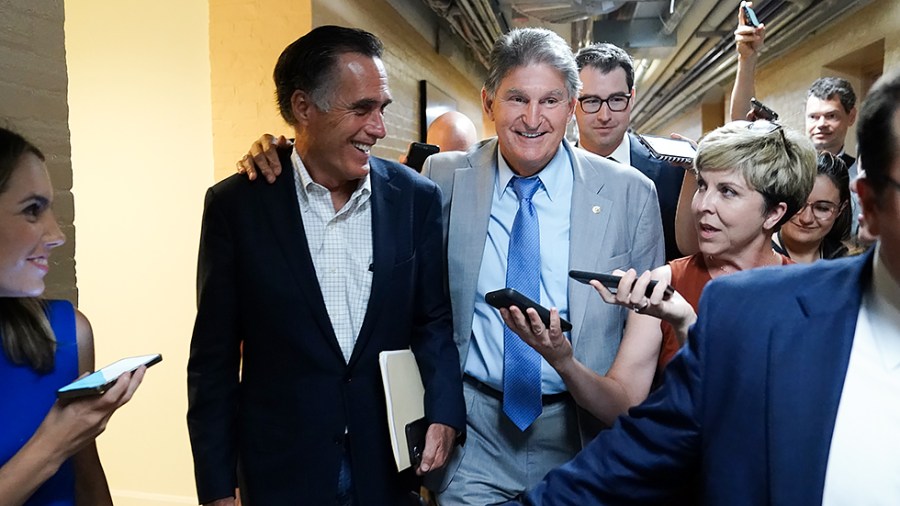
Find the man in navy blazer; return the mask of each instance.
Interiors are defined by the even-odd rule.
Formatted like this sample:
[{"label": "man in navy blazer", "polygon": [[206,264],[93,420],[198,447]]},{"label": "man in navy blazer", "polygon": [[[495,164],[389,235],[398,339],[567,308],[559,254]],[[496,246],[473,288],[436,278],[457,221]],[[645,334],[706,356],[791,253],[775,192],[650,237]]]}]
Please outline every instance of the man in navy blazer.
[{"label": "man in navy blazer", "polygon": [[676,243],[676,210],[685,172],[684,168],[653,157],[634,133],[630,131],[630,115],[636,96],[633,60],[624,50],[610,43],[597,43],[581,49],[576,56],[579,73],[583,86],[578,99],[580,105],[575,110],[579,136],[579,147],[637,169],[655,183],[663,226],[667,261],[682,257]]},{"label": "man in navy blazer", "polygon": [[285,48],[274,71],[281,115],[294,127],[297,140],[294,151],[280,155],[283,166],[294,168],[269,185],[236,174],[211,188],[206,197],[198,270],[198,308],[188,367],[189,406],[188,419],[200,503],[232,506],[238,484],[244,506],[295,504],[355,506],[404,504],[408,492],[393,460],[378,359],[379,351],[411,348],[420,368],[425,389],[425,415],[429,425],[419,474],[442,466],[466,422],[458,355],[453,342],[449,298],[443,287],[441,192],[434,183],[398,164],[369,156],[370,148],[385,135],[383,112],[391,100],[378,38],[360,30],[329,26],[317,28]]},{"label": "man in navy blazer", "polygon": [[900,504],[897,478],[900,474],[900,211],[900,72],[885,75],[873,88],[861,111],[858,131],[860,158],[867,175],[858,185],[866,219],[880,236],[879,245],[864,256],[799,266],[753,270],[719,278],[708,284],[700,301],[698,321],[691,331],[689,343],[669,365],[663,386],[609,430],[601,434],[572,461],[553,471],[522,502],[529,505],[665,504],[791,505]]}]

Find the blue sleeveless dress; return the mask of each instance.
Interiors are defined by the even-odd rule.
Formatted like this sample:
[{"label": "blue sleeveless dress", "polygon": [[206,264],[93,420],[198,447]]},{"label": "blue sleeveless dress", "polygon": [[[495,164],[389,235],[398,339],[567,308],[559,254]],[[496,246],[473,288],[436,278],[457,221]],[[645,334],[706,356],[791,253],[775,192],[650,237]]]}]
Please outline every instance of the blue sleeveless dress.
[{"label": "blue sleeveless dress", "polygon": [[[12,364],[0,347],[0,465],[4,464],[27,442],[37,429],[56,400],[56,390],[78,377],[78,358],[74,310],[68,301],[47,301],[49,319],[57,340],[54,371],[43,375],[26,366]],[[39,488],[25,504],[25,506],[75,506],[75,478],[72,462],[70,458],[60,467],[59,471]]]}]

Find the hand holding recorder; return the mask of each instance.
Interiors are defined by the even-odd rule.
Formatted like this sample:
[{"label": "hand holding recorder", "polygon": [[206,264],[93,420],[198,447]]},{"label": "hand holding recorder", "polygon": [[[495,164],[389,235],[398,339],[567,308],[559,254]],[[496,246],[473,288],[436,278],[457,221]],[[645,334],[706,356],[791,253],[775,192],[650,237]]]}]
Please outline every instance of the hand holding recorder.
[{"label": "hand holding recorder", "polygon": [[631,309],[636,313],[652,316],[668,322],[674,327],[678,336],[683,339],[687,334],[687,329],[696,319],[696,314],[688,302],[668,284],[672,279],[660,275],[667,272],[671,275],[671,270],[665,266],[652,271],[646,271],[639,277],[634,269],[630,269],[626,272],[615,270],[612,275],[579,271],[570,271],[570,277],[595,288],[606,303],[619,305]]}]

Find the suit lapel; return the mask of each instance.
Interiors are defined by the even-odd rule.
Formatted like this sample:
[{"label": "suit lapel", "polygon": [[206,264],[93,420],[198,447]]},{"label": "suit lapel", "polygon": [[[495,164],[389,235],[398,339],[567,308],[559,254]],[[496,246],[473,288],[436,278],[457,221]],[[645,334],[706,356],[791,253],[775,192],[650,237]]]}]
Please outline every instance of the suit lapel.
[{"label": "suit lapel", "polygon": [[844,269],[832,269],[820,279],[801,289],[792,307],[782,309],[778,317],[781,322],[793,322],[793,325],[778,324],[770,339],[767,396],[769,408],[767,412],[770,498],[772,504],[821,504],[828,457],[838,408],[845,378],[861,300],[862,287],[871,275],[871,254],[847,264]]},{"label": "suit lapel", "polygon": [[[629,132],[630,147],[631,155],[631,161],[628,163],[643,173],[654,182],[658,180],[662,161],[652,156],[650,152],[633,132]],[[637,157],[641,163],[634,163]]]},{"label": "suit lapel", "polygon": [[410,232],[397,230],[407,225],[409,220],[405,221],[398,215],[399,207],[397,203],[400,198],[400,189],[391,183],[390,178],[381,161],[373,157],[370,162],[370,175],[372,192],[370,198],[372,222],[373,250],[373,273],[372,286],[364,319],[348,364],[352,368],[366,348],[370,340],[373,328],[382,314],[382,309],[386,300],[390,298],[391,275],[395,261],[395,240],[402,235]]},{"label": "suit lapel", "polygon": [[[497,141],[493,140],[467,155],[468,166],[457,169],[454,174],[448,234],[448,244],[454,245],[454,251],[448,255],[448,275],[451,294],[475,294],[487,235],[497,168]],[[468,306],[462,309],[460,314],[471,315],[474,311],[474,298],[470,295],[456,298]],[[471,332],[471,318],[466,322],[462,322],[469,328],[458,329],[458,335],[466,340]]]},{"label": "suit lapel", "polygon": [[[279,156],[284,172],[273,185],[267,185],[263,180],[255,183],[265,185],[257,194],[260,198],[259,206],[267,211],[267,218],[277,243],[282,250],[292,275],[307,306],[309,307],[322,336],[335,353],[343,360],[343,356],[339,346],[327,312],[312,260],[296,194],[296,187],[290,154]],[[297,300],[298,305],[305,303]]]},{"label": "suit lapel", "polygon": [[[603,256],[597,253],[602,251],[603,240],[611,218],[612,202],[599,194],[604,186],[604,178],[600,171],[589,162],[579,151],[570,147],[568,143],[564,141],[564,147],[569,150],[574,172],[574,180],[570,220],[570,236],[569,263],[570,269],[585,270],[594,270]],[[575,281],[569,278],[568,285],[569,315],[575,329],[572,337],[573,347],[577,342],[585,315],[589,297],[597,295],[591,290],[585,290]],[[594,329],[586,329],[589,333]]]}]

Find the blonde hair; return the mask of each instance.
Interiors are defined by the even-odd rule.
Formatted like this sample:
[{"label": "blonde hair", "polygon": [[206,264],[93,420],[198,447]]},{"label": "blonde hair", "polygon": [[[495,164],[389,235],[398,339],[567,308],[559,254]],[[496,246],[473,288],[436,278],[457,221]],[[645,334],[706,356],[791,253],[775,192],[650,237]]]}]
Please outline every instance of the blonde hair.
[{"label": "blonde hair", "polygon": [[755,122],[737,121],[726,124],[707,134],[700,142],[694,165],[696,172],[737,169],[752,188],[764,197],[767,212],[783,202],[787,207],[786,213],[776,225],[776,229],[788,221],[804,204],[814,185],[816,174],[816,151],[810,140],[796,131],[772,123],[760,121]]}]

